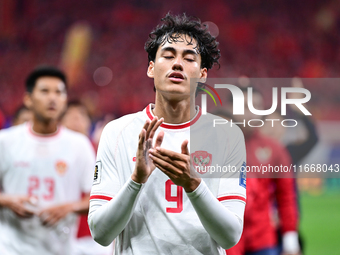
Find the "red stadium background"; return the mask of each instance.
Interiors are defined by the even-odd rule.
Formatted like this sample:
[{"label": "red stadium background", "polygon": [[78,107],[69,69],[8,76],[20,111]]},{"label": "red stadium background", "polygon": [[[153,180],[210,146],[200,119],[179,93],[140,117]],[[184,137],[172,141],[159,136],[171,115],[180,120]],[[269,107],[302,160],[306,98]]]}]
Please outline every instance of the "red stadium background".
[{"label": "red stadium background", "polygon": [[[266,78],[300,77],[305,78],[338,78],[340,73],[340,0],[279,0],[273,1],[253,0],[167,1],[144,1],[132,0],[124,1],[102,0],[98,1],[56,0],[0,0],[0,126],[2,118],[5,126],[9,126],[14,112],[22,103],[25,77],[35,67],[42,64],[56,65],[63,69],[68,75],[70,82],[69,95],[70,99],[79,99],[87,105],[94,121],[101,120],[107,113],[117,117],[143,109],[148,103],[154,101],[153,81],[146,76],[147,54],[143,49],[149,33],[164,15],[169,11],[175,14],[185,12],[189,15],[197,16],[208,25],[210,30],[218,38],[222,55],[220,62],[221,68],[215,68],[209,73],[209,77],[221,78],[242,76]],[[322,160],[327,163],[340,163],[340,85],[328,87],[313,85],[306,88],[311,91],[312,97],[309,107],[319,131],[320,141],[313,155],[326,153]],[[310,208],[318,207],[317,203],[304,202],[302,196],[302,230],[306,238],[307,254],[327,254],[315,233],[319,231],[330,242],[323,244],[331,248],[339,246],[332,236],[336,233],[331,225],[328,231],[309,226],[313,220]],[[340,226],[339,202],[334,206],[334,201],[339,200],[340,179],[324,179],[299,188],[307,193],[305,201],[310,201],[311,194],[322,199],[326,196],[337,198],[331,203],[335,208],[330,216],[334,226]],[[271,89],[262,88],[265,97],[270,99]]]}]

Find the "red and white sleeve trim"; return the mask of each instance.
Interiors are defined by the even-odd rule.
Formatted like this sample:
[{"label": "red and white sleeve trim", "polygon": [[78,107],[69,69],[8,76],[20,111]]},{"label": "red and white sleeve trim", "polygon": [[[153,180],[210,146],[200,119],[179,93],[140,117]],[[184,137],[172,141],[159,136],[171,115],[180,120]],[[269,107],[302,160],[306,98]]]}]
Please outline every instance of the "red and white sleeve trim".
[{"label": "red and white sleeve trim", "polygon": [[91,195],[90,198],[90,200],[104,200],[108,201],[112,200],[112,197],[103,195]]},{"label": "red and white sleeve trim", "polygon": [[239,200],[244,202],[245,204],[246,202],[246,198],[242,196],[232,195],[228,195],[230,196],[222,196],[217,198],[220,202],[228,200]]}]

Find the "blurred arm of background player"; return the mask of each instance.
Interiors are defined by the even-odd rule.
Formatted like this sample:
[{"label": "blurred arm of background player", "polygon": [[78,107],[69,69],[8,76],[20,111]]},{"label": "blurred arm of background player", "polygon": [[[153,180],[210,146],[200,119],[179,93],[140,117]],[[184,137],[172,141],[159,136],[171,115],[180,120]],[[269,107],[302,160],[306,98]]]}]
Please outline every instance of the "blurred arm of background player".
[{"label": "blurred arm of background player", "polygon": [[[33,216],[35,212],[28,206],[33,206],[35,205],[37,201],[33,197],[25,196],[18,196],[8,195],[0,193],[0,207],[6,207],[13,211],[17,216],[25,218],[28,218]],[[32,112],[26,106],[22,105],[16,111],[14,115],[14,117],[12,121],[13,126],[22,124],[27,121],[31,121],[33,116]]]},{"label": "blurred arm of background player", "polygon": [[272,179],[275,184],[276,189],[275,193],[279,215],[279,219],[282,235],[282,247],[283,251],[282,255],[298,255],[300,250],[298,239],[298,231],[297,233],[298,225],[298,213],[296,201],[294,182],[294,178],[276,178]]},{"label": "blurred arm of background player", "polygon": [[84,196],[80,201],[58,205],[47,208],[40,211],[33,209],[38,202],[36,198],[27,196],[8,195],[6,194],[0,193],[0,207],[6,207],[13,211],[17,215],[23,218],[27,218],[31,217],[35,215],[39,216],[44,224],[49,225],[53,225],[70,213],[87,213],[89,205],[89,193]]},{"label": "blurred arm of background player", "polygon": [[[289,104],[290,108],[294,114],[294,118],[299,119],[303,124],[307,135],[298,141],[287,144],[286,148],[290,155],[292,160],[293,165],[297,165],[314,147],[318,141],[318,137],[315,125],[310,117],[304,115],[294,104]],[[283,244],[283,251],[282,255],[288,255],[292,254],[284,250],[285,246],[290,245],[292,237],[287,236],[283,236],[282,242]],[[301,78],[292,78],[292,87],[299,88],[304,88]],[[290,99],[298,99],[302,97],[302,93],[288,93]],[[296,187],[296,180],[294,179],[295,188],[297,193],[297,197],[296,199],[298,203],[298,190]],[[296,233],[291,233],[290,236],[299,235]],[[302,254],[304,252],[301,250]],[[299,210],[296,211],[299,212]],[[284,229],[281,230],[284,231]]]},{"label": "blurred arm of background player", "polygon": [[[318,137],[315,125],[310,117],[303,114],[295,105],[289,104],[290,108],[293,112],[294,116],[301,120],[306,130],[306,137],[294,143],[289,143],[286,147],[290,154],[294,165],[299,163],[314,147],[318,141]],[[292,83],[292,87],[298,88],[302,88],[304,87],[301,79],[297,78],[293,78]],[[289,98],[294,99],[301,98],[302,94],[300,93],[291,93]]]},{"label": "blurred arm of background player", "polygon": [[[6,207],[12,210],[17,216],[25,218],[31,217],[34,215],[34,211],[33,211],[29,208],[29,204],[30,205],[34,206],[36,204],[36,200],[32,197],[26,196],[18,196],[8,195],[0,193],[0,207]],[[14,117],[12,121],[13,126],[22,124],[27,121],[31,121],[33,116],[32,112],[26,106],[22,105],[16,111],[14,115]]]},{"label": "blurred arm of background player", "polygon": [[[0,192],[0,207],[6,207],[13,211],[16,215],[23,218],[27,218],[32,217],[35,213],[36,212],[29,207],[31,206],[35,206],[37,202],[35,198],[27,196],[21,195],[23,196],[16,196],[12,195],[4,194]],[[33,117],[31,110],[29,110],[26,106],[22,105],[16,111],[12,122],[13,126],[22,124],[27,121],[31,121]],[[0,190],[1,192],[1,188],[0,186]]]},{"label": "blurred arm of background player", "polygon": [[[308,116],[304,115],[298,107],[294,104],[288,104],[293,119],[297,119],[299,121],[299,125],[302,123],[305,132],[298,134],[296,141],[290,142],[286,147],[288,151],[291,156],[293,165],[298,164],[314,147],[318,141],[318,136],[316,128],[314,123],[312,119]],[[275,125],[275,128],[273,128],[269,125],[265,125],[261,130],[261,132],[279,141],[279,142],[283,142],[284,137],[286,133],[286,129],[281,125]],[[300,78],[292,78],[292,87],[297,88],[303,88],[303,84]],[[298,99],[304,95],[300,93],[288,93],[288,99]],[[275,112],[268,117],[271,119],[278,119],[283,120],[283,118],[279,112]]]},{"label": "blurred arm of background player", "polygon": [[[299,214],[297,204],[295,181],[294,176],[288,173],[288,175],[281,173],[282,176],[277,176],[280,178],[272,178],[271,180],[275,187],[275,195],[279,217],[279,222],[280,228],[282,235],[282,251],[281,255],[296,255],[300,254],[300,247],[298,239],[298,226]],[[288,152],[282,145],[276,146],[275,153],[276,157],[275,161],[275,165],[279,165],[288,166],[291,164],[291,158]]]},{"label": "blurred arm of background player", "polygon": [[6,207],[13,211],[17,216],[24,218],[28,218],[33,216],[34,215],[34,211],[29,208],[29,205],[34,205],[35,203],[35,199],[28,196],[20,196],[8,195],[1,193],[0,194],[0,207]]},{"label": "blurred arm of background player", "polygon": [[88,193],[79,201],[75,202],[58,205],[47,208],[40,211],[39,215],[42,220],[43,224],[48,225],[53,225],[65,217],[70,213],[84,214],[88,213],[89,204],[89,200],[90,194]]}]

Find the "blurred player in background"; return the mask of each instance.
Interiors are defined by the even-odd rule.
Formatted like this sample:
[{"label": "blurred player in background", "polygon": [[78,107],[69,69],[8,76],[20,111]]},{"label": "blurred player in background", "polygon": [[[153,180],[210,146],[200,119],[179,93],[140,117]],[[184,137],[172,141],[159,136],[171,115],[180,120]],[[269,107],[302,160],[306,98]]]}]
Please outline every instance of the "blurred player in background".
[{"label": "blurred player in background", "polygon": [[87,109],[86,106],[79,101],[78,100],[75,100],[68,102],[66,111],[62,118],[62,124],[68,128],[72,130],[83,134],[88,137],[90,136],[91,122],[91,118]]},{"label": "blurred player in background", "polygon": [[[195,107],[195,98],[197,83],[190,83],[190,78],[205,80],[208,71],[218,60],[220,56],[216,41],[197,19],[189,18],[185,15],[175,16],[168,14],[151,34],[145,46],[149,59],[147,75],[153,79],[156,93],[155,104],[148,105],[143,111],[123,117],[110,123],[105,127],[99,144],[95,174],[90,201],[89,225],[94,239],[105,246],[116,238],[115,254],[133,255],[144,254],[152,255],[157,254],[225,254],[225,249],[231,247],[237,243],[242,233],[245,202],[245,178],[227,178],[210,178],[203,180],[199,174],[192,172],[192,157],[200,158],[200,164],[216,163],[220,165],[231,165],[240,169],[245,163],[245,148],[243,134],[237,126],[230,128],[222,127],[212,133],[207,132],[207,127],[212,125],[212,116],[208,114],[203,117],[199,107]],[[197,133],[206,136],[199,145],[191,147],[190,153],[188,144],[191,135]],[[192,139],[190,143],[200,142]]]},{"label": "blurred player in background", "polygon": [[13,118],[12,123],[13,126],[19,125],[32,120],[33,118],[33,114],[31,110],[29,109],[24,105],[21,105],[16,111]]},{"label": "blurred player in background", "polygon": [[[247,185],[247,205],[245,210],[244,223],[244,230],[240,242],[234,247],[228,251],[228,255],[279,255],[278,240],[276,231],[277,227],[276,222],[279,221],[281,231],[283,240],[283,255],[295,255],[299,254],[298,229],[298,211],[296,197],[296,193],[293,176],[288,176],[283,173],[279,173],[278,178],[266,178],[254,175],[251,179],[248,172]],[[278,142],[262,134],[258,128],[247,125],[248,120],[260,118],[248,110],[245,99],[245,115],[233,115],[234,122],[242,123],[245,119],[245,125],[239,124],[245,136],[247,155],[247,166],[281,166],[279,165],[288,166],[292,163],[290,156],[286,149]],[[264,109],[264,104],[262,94],[257,90],[253,89],[253,104],[255,109]],[[248,98],[247,88],[241,88],[245,98]],[[274,219],[275,214],[273,209],[277,207],[279,219]]]},{"label": "blurred player in background", "polygon": [[[83,214],[85,215],[80,215],[78,232],[76,242],[75,242],[73,255],[111,255],[113,250],[112,245],[107,247],[102,246],[95,242],[92,237],[88,226],[87,219],[87,214]],[[68,101],[67,109],[64,115],[63,115],[61,123],[69,129],[83,134],[90,138],[91,118],[88,111],[86,106],[78,100],[74,100],[69,102]],[[83,196],[87,196],[84,193]]]},{"label": "blurred player in background", "polygon": [[[281,125],[275,125],[273,128],[272,125],[266,122],[261,131],[265,135],[269,136],[278,141],[285,144],[286,148],[289,153],[292,160],[293,165],[299,165],[304,158],[311,152],[318,142],[318,136],[315,124],[313,120],[308,116],[304,115],[296,105],[292,104],[288,104],[289,108],[291,112],[291,118],[297,120],[299,127],[303,126],[303,129],[294,130],[294,133],[298,136],[296,136],[294,141],[286,142],[284,140],[286,133],[286,128]],[[322,182],[322,178],[299,178],[298,180],[294,178],[296,192],[299,206],[299,190],[297,184],[301,184],[302,188],[313,186],[321,186]],[[303,84],[301,79],[297,78],[292,78],[292,87],[303,88]],[[268,116],[268,119],[276,119],[282,121],[284,117],[277,111],[272,114]],[[288,96],[292,99],[297,99],[302,97],[301,93],[289,93]],[[303,239],[300,235],[300,242],[301,252],[303,252]],[[280,236],[280,230],[279,233]]]},{"label": "blurred player in background", "polygon": [[[33,71],[26,80],[26,94],[24,100],[25,106],[33,112],[33,121],[0,131],[0,221],[0,255],[64,255],[73,254],[72,247],[77,228],[76,213],[86,213],[89,206],[88,202],[95,156],[90,142],[85,136],[65,128],[59,125],[59,119],[65,109],[67,97],[65,76],[61,71],[53,67],[42,67]],[[81,199],[81,193],[88,194]]]},{"label": "blurred player in background", "polygon": [[93,128],[91,139],[93,144],[95,148],[98,148],[98,146],[102,132],[103,132],[103,130],[108,123],[116,118],[115,115],[114,115],[110,113],[106,113],[103,118],[99,120],[97,120],[94,126],[94,130]]}]

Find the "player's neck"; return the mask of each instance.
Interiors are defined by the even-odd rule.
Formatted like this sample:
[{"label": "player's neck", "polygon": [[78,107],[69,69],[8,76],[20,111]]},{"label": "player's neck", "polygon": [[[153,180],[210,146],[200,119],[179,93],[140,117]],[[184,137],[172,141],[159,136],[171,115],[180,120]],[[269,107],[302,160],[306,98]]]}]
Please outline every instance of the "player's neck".
[{"label": "player's neck", "polygon": [[45,121],[37,120],[35,117],[33,120],[32,130],[34,133],[46,135],[55,133],[58,129],[58,121],[56,120]]},{"label": "player's neck", "polygon": [[170,101],[164,98],[165,97],[158,96],[156,95],[155,107],[153,110],[153,114],[159,118],[163,117],[165,123],[176,124],[184,123],[189,121],[194,118],[194,117],[196,113],[195,109],[194,100],[190,100],[190,98],[184,100],[178,101]]}]

